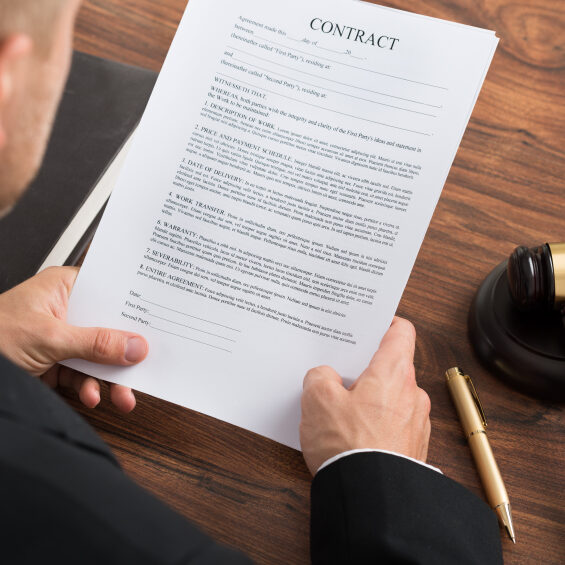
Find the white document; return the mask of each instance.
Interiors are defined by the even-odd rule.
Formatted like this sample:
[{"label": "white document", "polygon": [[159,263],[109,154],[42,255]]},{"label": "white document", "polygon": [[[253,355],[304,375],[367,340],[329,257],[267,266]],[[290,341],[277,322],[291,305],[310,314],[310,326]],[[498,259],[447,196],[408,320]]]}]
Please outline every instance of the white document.
[{"label": "white document", "polygon": [[150,341],[148,360],[133,368],[104,367],[73,360],[68,365],[108,381],[120,383],[213,416],[299,449],[298,427],[303,376],[310,367],[329,364],[348,380],[362,372],[391,322],[497,44],[494,33],[361,3],[337,1],[190,0],[124,167],[72,295],[68,321],[77,325],[111,327],[140,332]]}]

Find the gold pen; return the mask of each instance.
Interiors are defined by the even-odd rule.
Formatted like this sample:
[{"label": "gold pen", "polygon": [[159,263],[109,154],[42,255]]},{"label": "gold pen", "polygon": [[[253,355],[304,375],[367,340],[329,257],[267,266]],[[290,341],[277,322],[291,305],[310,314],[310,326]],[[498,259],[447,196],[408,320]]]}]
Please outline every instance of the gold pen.
[{"label": "gold pen", "polygon": [[489,504],[495,511],[501,523],[506,529],[511,539],[515,544],[515,536],[511,513],[509,498],[488,440],[485,429],[487,425],[485,415],[475,388],[469,376],[464,374],[457,366],[447,370],[445,374],[449,390],[461,422],[465,436],[468,441]]}]

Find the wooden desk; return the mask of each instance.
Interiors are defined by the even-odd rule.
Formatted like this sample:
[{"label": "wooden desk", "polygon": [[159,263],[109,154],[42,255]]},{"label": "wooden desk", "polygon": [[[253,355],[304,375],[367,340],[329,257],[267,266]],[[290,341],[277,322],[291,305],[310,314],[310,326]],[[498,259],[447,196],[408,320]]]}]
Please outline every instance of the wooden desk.
[{"label": "wooden desk", "polygon": [[[495,0],[476,2],[465,0],[395,0],[387,5],[495,30],[501,41],[399,309],[400,314],[414,321],[419,335],[416,359],[418,379],[432,399],[432,434],[428,461],[482,497],[479,480],[442,377],[445,369],[458,363],[474,376],[489,419],[489,435],[512,502],[517,538],[515,547],[501,530],[506,564],[565,563],[565,432],[564,407],[538,401],[508,388],[481,368],[471,350],[466,334],[466,317],[474,291],[491,268],[507,256],[515,245],[565,240],[565,38],[565,10],[561,0]],[[218,539],[247,551],[258,563],[286,565],[308,563],[310,477],[299,453],[232,426],[139,393],[137,407],[132,416],[121,416],[110,407],[106,397],[102,407],[85,415],[115,451],[125,469],[133,478]],[[76,49],[159,70],[185,6],[185,0],[86,0],[78,20]]]}]

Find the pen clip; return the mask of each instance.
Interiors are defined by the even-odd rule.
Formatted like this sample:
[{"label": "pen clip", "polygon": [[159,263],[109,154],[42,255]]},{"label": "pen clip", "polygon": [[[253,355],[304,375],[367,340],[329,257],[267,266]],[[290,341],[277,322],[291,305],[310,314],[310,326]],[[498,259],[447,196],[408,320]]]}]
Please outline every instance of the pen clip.
[{"label": "pen clip", "polygon": [[483,424],[486,429],[487,426],[486,416],[485,414],[477,392],[475,387],[471,379],[468,375],[464,375],[464,377],[467,382],[472,396],[478,411]]}]

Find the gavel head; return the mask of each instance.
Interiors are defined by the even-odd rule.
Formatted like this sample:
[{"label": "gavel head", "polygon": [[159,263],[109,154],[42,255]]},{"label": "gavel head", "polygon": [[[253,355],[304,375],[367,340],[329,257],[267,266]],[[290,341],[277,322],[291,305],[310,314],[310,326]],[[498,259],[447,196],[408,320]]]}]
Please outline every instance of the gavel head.
[{"label": "gavel head", "polygon": [[561,310],[565,307],[565,243],[547,244],[532,248],[520,246],[515,249],[508,260],[507,275],[511,296],[518,307],[523,310],[549,309],[554,308]]}]

